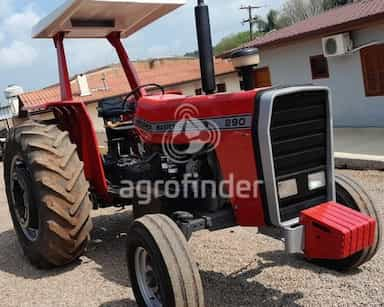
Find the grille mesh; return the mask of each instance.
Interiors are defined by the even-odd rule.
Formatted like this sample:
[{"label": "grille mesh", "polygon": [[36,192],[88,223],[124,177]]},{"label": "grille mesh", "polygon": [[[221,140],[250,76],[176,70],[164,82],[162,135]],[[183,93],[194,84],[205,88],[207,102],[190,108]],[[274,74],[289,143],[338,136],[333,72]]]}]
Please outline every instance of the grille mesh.
[{"label": "grille mesh", "polygon": [[327,191],[325,187],[314,191],[309,191],[308,186],[308,174],[315,173],[321,171],[326,171],[327,157],[327,129],[328,125],[327,110],[328,96],[326,91],[311,91],[298,93],[277,97],[274,102],[271,126],[271,140],[276,179],[276,183],[283,180],[295,178],[298,184],[298,195],[288,198],[280,200],[279,206],[280,210],[281,220],[285,221],[298,216],[299,212],[327,200]]}]

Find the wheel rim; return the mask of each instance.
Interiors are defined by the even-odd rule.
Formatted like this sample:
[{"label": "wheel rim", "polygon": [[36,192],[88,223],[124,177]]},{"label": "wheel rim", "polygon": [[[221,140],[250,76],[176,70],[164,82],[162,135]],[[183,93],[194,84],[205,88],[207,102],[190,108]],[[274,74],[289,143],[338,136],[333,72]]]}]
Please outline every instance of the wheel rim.
[{"label": "wheel rim", "polygon": [[135,261],[135,273],[139,288],[146,305],[152,307],[163,307],[160,292],[160,285],[157,278],[153,268],[151,258],[147,251],[142,247],[138,247],[135,252],[134,263]]},{"label": "wheel rim", "polygon": [[12,196],[12,200],[14,211],[17,221],[25,236],[29,241],[36,241],[39,235],[39,229],[38,212],[36,207],[33,201],[32,196],[30,190],[30,181],[24,161],[19,157],[14,157],[12,164],[11,182],[10,184]]}]

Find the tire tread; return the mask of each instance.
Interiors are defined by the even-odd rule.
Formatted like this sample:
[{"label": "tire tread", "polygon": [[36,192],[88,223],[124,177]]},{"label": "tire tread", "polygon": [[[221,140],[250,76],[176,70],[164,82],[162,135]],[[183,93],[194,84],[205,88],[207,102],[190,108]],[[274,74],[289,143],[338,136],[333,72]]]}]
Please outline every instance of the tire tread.
[{"label": "tire tread", "polygon": [[345,175],[337,174],[336,179],[339,185],[344,189],[351,195],[352,195],[358,206],[361,212],[375,218],[377,224],[376,231],[376,237],[374,245],[365,252],[364,255],[356,265],[356,267],[372,259],[381,247],[382,243],[383,231],[383,227],[381,219],[379,214],[371,198],[367,192],[355,181],[351,178]]},{"label": "tire tread", "polygon": [[174,289],[175,306],[180,307],[205,307],[203,289],[199,272],[188,249],[187,241],[175,223],[171,219],[164,215],[158,214],[153,215],[147,215],[133,222],[140,224],[151,234],[162,254]]},{"label": "tire tread", "polygon": [[40,252],[40,258],[31,260],[37,267],[61,266],[71,262],[84,253],[92,226],[90,215],[92,206],[88,194],[89,185],[84,174],[84,166],[76,154],[77,146],[71,143],[68,132],[59,130],[55,125],[46,126],[32,121],[28,121],[14,129],[10,136],[22,149],[27,158],[28,165],[34,179],[39,188],[38,191],[41,209],[43,213],[45,237],[46,241]]},{"label": "tire tread", "polygon": [[344,190],[352,197],[356,204],[360,212],[374,218],[377,224],[376,230],[375,241],[373,246],[363,252],[360,257],[352,267],[354,268],[358,267],[372,259],[381,247],[382,243],[383,232],[383,228],[380,216],[377,209],[376,210],[375,205],[367,192],[354,180],[348,176],[338,173],[336,175],[336,182],[339,187]]}]

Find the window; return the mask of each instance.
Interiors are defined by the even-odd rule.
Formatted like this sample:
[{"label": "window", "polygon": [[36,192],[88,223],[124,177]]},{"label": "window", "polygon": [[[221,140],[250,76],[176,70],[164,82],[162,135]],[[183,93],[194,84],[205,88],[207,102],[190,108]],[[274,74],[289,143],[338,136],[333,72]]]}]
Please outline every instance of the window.
[{"label": "window", "polygon": [[200,87],[199,89],[195,89],[195,95],[197,96],[202,95],[202,90]]},{"label": "window", "polygon": [[244,81],[242,79],[240,82],[240,89],[243,90],[245,89]]},{"label": "window", "polygon": [[310,57],[310,62],[312,74],[312,79],[325,79],[329,78],[329,73],[328,60],[322,55],[317,55],[319,56],[314,56]]},{"label": "window", "polygon": [[255,69],[254,73],[255,81],[255,88],[269,87],[272,86],[271,77],[271,73],[269,67],[265,67],[261,68]]},{"label": "window", "polygon": [[226,84],[224,83],[219,83],[221,84],[217,84],[217,91],[220,93],[226,92],[227,91],[226,86]]},{"label": "window", "polygon": [[365,88],[366,96],[384,96],[384,44],[378,45],[369,47],[361,50],[361,58],[362,66]]}]

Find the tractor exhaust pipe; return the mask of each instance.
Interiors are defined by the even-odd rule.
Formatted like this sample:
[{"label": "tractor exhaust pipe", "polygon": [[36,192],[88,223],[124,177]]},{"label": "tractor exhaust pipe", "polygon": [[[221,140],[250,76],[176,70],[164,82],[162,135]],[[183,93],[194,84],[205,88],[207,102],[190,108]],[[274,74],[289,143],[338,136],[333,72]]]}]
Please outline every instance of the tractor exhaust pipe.
[{"label": "tractor exhaust pipe", "polygon": [[198,0],[198,3],[195,9],[196,26],[199,52],[201,75],[203,91],[207,94],[213,94],[216,90],[215,70],[214,65],[213,52],[211,32],[209,12],[208,6],[204,2],[204,0]]}]

